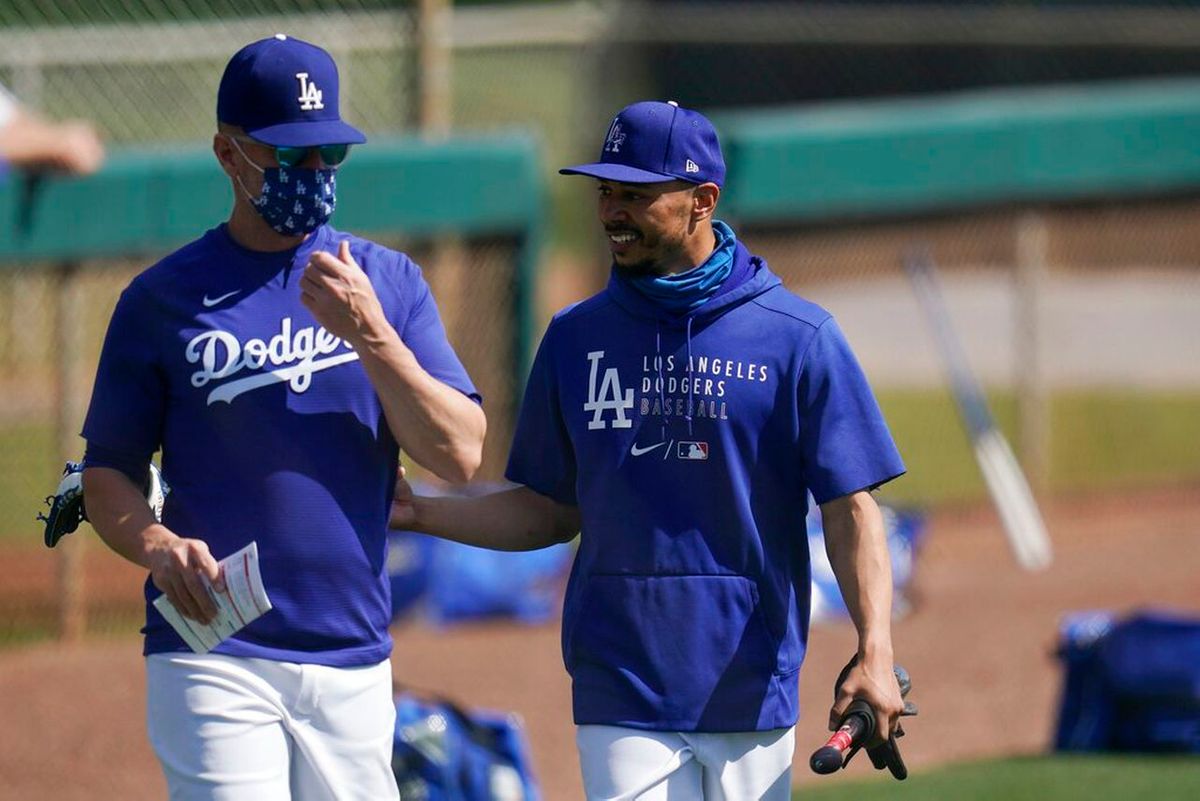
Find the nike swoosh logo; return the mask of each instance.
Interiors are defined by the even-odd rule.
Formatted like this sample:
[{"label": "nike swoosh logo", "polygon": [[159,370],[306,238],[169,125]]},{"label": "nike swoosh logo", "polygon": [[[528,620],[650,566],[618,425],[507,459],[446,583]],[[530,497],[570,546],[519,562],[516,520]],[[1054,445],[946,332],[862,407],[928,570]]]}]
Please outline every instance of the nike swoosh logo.
[{"label": "nike swoosh logo", "polygon": [[643,448],[639,447],[635,442],[630,451],[632,456],[636,457],[652,451],[666,444],[666,442],[665,441]]},{"label": "nike swoosh logo", "polygon": [[212,307],[233,296],[239,293],[242,290],[234,290],[215,298],[211,299],[206,295],[202,298],[202,303],[204,307],[208,308]]}]

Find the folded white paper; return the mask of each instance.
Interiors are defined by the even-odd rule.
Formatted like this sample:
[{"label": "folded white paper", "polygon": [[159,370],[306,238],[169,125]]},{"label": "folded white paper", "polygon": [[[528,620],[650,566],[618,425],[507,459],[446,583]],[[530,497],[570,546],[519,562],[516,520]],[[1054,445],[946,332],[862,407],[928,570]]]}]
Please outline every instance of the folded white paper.
[{"label": "folded white paper", "polygon": [[206,577],[201,578],[218,610],[217,616],[207,625],[182,615],[164,594],[153,600],[153,605],[195,653],[206,653],[272,608],[261,579],[256,541],[252,543],[218,562],[226,590],[221,593],[216,592]]}]

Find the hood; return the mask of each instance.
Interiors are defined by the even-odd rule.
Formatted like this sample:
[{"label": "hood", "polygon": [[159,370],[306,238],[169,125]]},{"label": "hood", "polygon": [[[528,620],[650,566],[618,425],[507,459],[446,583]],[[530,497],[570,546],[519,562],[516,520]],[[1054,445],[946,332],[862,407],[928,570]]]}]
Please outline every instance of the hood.
[{"label": "hood", "polygon": [[[614,267],[606,291],[616,304],[633,316],[654,322],[653,345],[654,349],[659,402],[665,407],[664,382],[662,368],[663,335],[665,330],[681,330],[684,336],[688,377],[692,377],[692,344],[693,330],[781,284],[780,279],[770,271],[764,260],[752,254],[737,240],[734,255],[734,266],[726,283],[737,280],[741,276],[741,283],[727,289],[725,285],[711,298],[701,306],[689,312],[677,313],[671,312],[647,297],[617,275]],[[687,412],[683,416],[690,437],[694,432],[692,412],[694,381],[688,380]],[[666,442],[671,419],[666,414],[660,419],[661,439]]]},{"label": "hood", "polygon": [[665,326],[683,328],[690,320],[694,322],[714,318],[782,283],[769,268],[765,260],[751,254],[740,240],[736,242],[734,259],[735,263],[730,280],[740,274],[749,274],[743,282],[728,290],[724,289],[694,311],[677,314],[663,308],[619,278],[614,267],[611,272],[606,292],[616,303],[633,316],[656,321]]}]

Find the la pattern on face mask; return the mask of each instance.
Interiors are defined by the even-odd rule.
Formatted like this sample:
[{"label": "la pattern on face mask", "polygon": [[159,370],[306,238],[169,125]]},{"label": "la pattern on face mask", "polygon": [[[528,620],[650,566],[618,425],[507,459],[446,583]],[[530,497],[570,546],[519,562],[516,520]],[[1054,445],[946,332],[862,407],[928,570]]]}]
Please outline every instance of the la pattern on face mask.
[{"label": "la pattern on face mask", "polygon": [[250,159],[238,143],[237,138],[230,136],[229,141],[248,164],[263,175],[263,185],[258,197],[252,196],[238,175],[237,180],[246,197],[273,230],[284,235],[307,235],[329,220],[336,206],[336,168],[320,169],[282,166],[263,168]]},{"label": "la pattern on face mask", "polygon": [[247,197],[268,224],[277,232],[286,235],[308,234],[328,221],[336,207],[336,168],[317,169],[292,167],[272,167],[263,170],[264,180],[262,189],[258,198]]}]

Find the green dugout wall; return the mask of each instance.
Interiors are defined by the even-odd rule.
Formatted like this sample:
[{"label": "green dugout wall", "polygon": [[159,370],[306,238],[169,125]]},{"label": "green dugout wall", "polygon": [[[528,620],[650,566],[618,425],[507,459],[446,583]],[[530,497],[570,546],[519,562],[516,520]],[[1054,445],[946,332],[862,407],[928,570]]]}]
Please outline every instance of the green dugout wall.
[{"label": "green dugout wall", "polygon": [[955,95],[862,102],[843,102],[715,115],[729,166],[729,179],[722,201],[727,213],[740,221],[766,224],[907,215],[1016,202],[1045,202],[1179,192],[1200,186],[1200,81],[1191,79],[967,92]]}]

